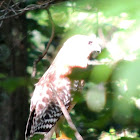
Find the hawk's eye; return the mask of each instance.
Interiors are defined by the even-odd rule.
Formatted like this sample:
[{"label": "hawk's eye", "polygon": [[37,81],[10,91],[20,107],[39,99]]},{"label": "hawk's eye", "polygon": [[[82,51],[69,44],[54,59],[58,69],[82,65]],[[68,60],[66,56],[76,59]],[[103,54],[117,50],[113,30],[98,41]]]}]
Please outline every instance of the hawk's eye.
[{"label": "hawk's eye", "polygon": [[90,41],[88,43],[89,45],[93,45],[91,44],[94,42]]}]

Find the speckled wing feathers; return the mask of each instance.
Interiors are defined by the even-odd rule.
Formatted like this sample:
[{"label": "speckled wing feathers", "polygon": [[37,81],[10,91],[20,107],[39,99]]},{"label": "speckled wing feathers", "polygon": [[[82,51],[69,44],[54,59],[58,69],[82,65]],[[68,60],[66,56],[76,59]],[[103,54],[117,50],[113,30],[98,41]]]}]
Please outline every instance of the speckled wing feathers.
[{"label": "speckled wing feathers", "polygon": [[[55,93],[52,92],[51,86],[52,84],[54,88],[59,96],[59,97],[63,102],[67,109],[69,108],[71,100],[70,89],[70,80],[67,78],[62,78],[64,79],[59,78],[59,82],[55,77],[55,76],[54,72],[53,75],[50,75],[52,73],[48,73],[50,74],[48,75],[45,74],[36,85],[36,88],[34,92],[33,96],[31,100],[31,112],[28,121],[26,129],[26,134],[25,132],[26,137],[30,137],[34,135],[36,133],[45,133],[49,132],[59,119],[61,117],[62,113],[61,109],[55,97]],[[57,82],[57,80],[59,84],[56,85],[54,82]],[[61,85],[61,82],[62,83],[64,84]],[[51,80],[51,82],[48,81]],[[40,95],[39,97],[37,96]],[[53,85],[55,84],[55,86]],[[52,77],[53,76],[53,79]]]},{"label": "speckled wing feathers", "polygon": [[31,125],[31,129],[29,130],[31,132],[28,132],[28,129],[27,132],[27,136],[29,135],[33,135],[35,133],[39,133],[46,132],[46,133],[50,131],[53,126],[55,125],[59,118],[62,114],[60,107],[52,102],[51,102],[48,107],[49,108],[44,109],[43,111],[40,115],[36,116],[36,113],[35,115],[34,111],[30,114],[33,114],[30,116],[34,115],[33,119],[31,118],[33,121]]}]

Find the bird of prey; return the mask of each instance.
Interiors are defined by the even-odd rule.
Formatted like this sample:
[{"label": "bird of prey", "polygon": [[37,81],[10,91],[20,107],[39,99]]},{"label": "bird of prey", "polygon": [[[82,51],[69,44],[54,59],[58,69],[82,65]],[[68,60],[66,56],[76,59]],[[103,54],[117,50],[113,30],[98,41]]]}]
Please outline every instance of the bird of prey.
[{"label": "bird of prey", "polygon": [[90,37],[92,36],[80,35],[74,35],[65,42],[52,63],[48,69],[41,78],[37,84],[35,84],[35,90],[34,90],[32,98],[31,97],[30,113],[27,124],[26,129],[25,136],[27,139],[31,137],[35,134],[45,134],[48,140],[51,138],[53,133],[56,132],[57,134],[57,124],[60,119],[63,115],[61,108],[58,103],[54,94],[52,88],[56,91],[58,96],[65,106],[68,111],[70,111],[73,107],[74,106],[72,101],[73,99],[71,93],[74,89],[74,91],[78,90],[79,87],[82,87],[82,81],[77,81],[76,79],[73,83],[67,76],[67,75],[71,74],[73,68],[79,68],[84,69],[86,68],[88,64],[88,60],[90,56],[94,51],[98,51],[101,52],[101,48],[98,44],[95,38]]}]

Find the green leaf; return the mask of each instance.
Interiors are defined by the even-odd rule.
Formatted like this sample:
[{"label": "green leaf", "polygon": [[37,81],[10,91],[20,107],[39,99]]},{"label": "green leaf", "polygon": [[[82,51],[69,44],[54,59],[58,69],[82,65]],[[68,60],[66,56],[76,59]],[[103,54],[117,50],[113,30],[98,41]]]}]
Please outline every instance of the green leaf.
[{"label": "green leaf", "polygon": [[90,81],[97,83],[106,82],[109,78],[112,72],[112,68],[108,65],[97,65],[99,66],[95,66],[92,71],[90,77]]},{"label": "green leaf", "polygon": [[34,140],[39,140],[44,138],[44,135],[36,134],[31,138],[29,139]]},{"label": "green leaf", "polygon": [[6,75],[2,73],[0,73],[0,78],[6,78]]}]

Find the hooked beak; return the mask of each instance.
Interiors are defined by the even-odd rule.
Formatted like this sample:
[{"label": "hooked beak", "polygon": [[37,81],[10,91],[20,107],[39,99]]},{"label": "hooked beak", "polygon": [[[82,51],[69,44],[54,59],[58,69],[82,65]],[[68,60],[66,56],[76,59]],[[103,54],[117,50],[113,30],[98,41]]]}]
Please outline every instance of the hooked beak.
[{"label": "hooked beak", "polygon": [[99,44],[94,44],[92,47],[92,51],[89,56],[88,59],[90,60],[94,59],[99,55],[97,54],[101,53],[101,46],[100,48]]},{"label": "hooked beak", "polygon": [[93,46],[93,52],[96,52],[101,53],[101,47],[97,44]]}]

